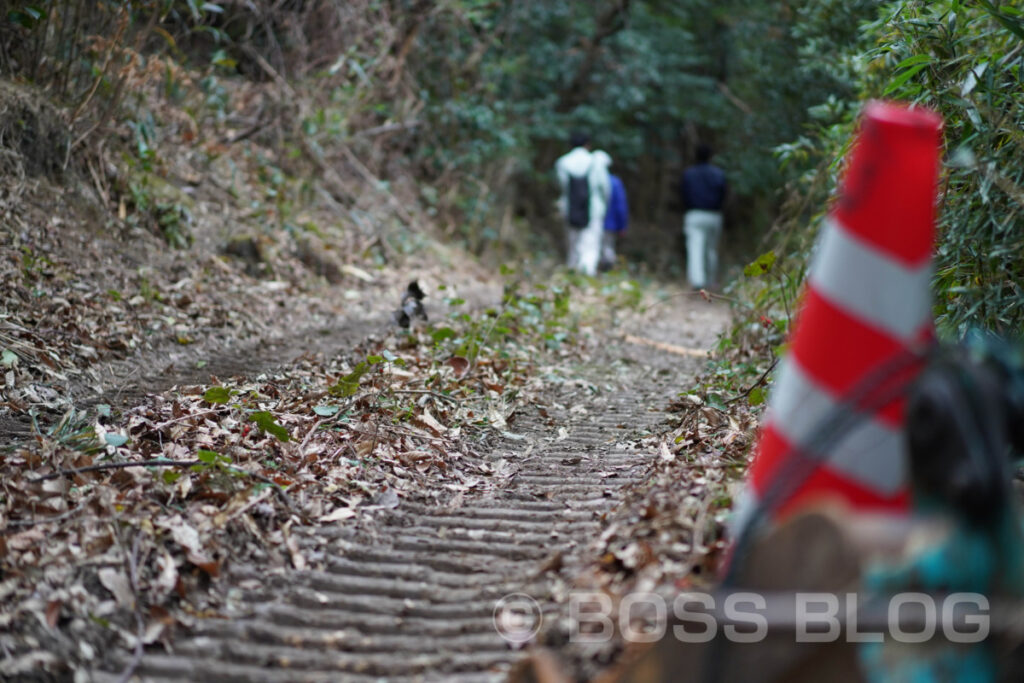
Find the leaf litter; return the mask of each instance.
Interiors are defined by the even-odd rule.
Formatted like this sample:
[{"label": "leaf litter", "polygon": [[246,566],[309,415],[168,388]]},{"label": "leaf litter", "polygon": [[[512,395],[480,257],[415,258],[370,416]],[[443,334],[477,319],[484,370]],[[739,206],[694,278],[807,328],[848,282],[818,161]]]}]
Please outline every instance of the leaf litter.
[{"label": "leaf litter", "polygon": [[[590,680],[604,673],[630,651],[621,631],[620,606],[628,595],[656,593],[670,603],[679,592],[706,589],[714,584],[726,547],[726,527],[734,498],[741,491],[764,408],[762,401],[744,400],[752,392],[737,390],[734,376],[723,384],[720,368],[747,365],[746,376],[758,376],[770,363],[767,349],[752,343],[715,353],[716,362],[693,381],[694,388],[667,402],[668,419],[656,433],[629,441],[627,447],[655,456],[646,458],[651,464],[639,483],[626,488],[617,507],[602,515],[603,532],[583,553],[571,573],[550,575],[551,592],[562,608],[537,638],[537,660],[552,656],[545,648],[557,649],[562,668],[581,680]],[[569,591],[599,592],[610,600],[613,637],[588,643],[568,638],[586,625],[574,621],[568,607]],[[657,616],[633,608],[629,611],[634,620],[631,626],[641,632],[654,627]],[[726,402],[720,398],[725,387],[739,394]]]},{"label": "leaf litter", "polygon": [[453,297],[447,320],[412,332],[384,331],[336,354],[309,354],[283,366],[251,376],[211,377],[207,384],[180,384],[125,407],[66,413],[78,436],[39,432],[4,458],[1,509],[3,645],[8,654],[0,663],[0,674],[14,676],[39,667],[49,671],[94,669],[106,653],[143,644],[169,647],[176,631],[205,618],[226,618],[232,611],[226,581],[231,568],[257,562],[264,572],[309,568],[322,558],[298,546],[296,532],[323,524],[358,524],[361,517],[400,507],[406,499],[428,503],[501,486],[519,470],[513,462],[483,460],[478,452],[492,439],[510,435],[518,406],[536,402],[552,379],[552,365],[585,360],[594,348],[592,328],[608,310],[608,296],[591,284],[573,279],[535,288],[510,282],[499,306],[468,311]]}]

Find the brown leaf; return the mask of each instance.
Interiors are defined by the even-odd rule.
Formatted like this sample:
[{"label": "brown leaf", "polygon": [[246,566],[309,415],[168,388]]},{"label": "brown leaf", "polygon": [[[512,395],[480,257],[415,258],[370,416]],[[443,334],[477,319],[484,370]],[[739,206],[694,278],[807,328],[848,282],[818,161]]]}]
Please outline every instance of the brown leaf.
[{"label": "brown leaf", "polygon": [[50,628],[54,628],[57,624],[60,614],[62,603],[60,600],[52,600],[47,604],[45,612],[46,622]]},{"label": "brown leaf", "polygon": [[467,359],[459,356],[454,356],[445,361],[454,371],[457,379],[462,379],[469,370],[470,364]]},{"label": "brown leaf", "polygon": [[414,421],[422,425],[431,431],[436,435],[439,436],[448,431],[447,427],[438,422],[428,410],[424,410],[423,414],[414,418]]},{"label": "brown leaf", "polygon": [[151,619],[159,622],[168,626],[173,625],[175,621],[174,618],[167,609],[157,605],[152,605],[149,609],[149,614]]},{"label": "brown leaf", "polygon": [[189,562],[208,574],[212,578],[217,578],[220,573],[220,562],[209,558],[205,553],[199,552],[188,552],[185,557]]}]

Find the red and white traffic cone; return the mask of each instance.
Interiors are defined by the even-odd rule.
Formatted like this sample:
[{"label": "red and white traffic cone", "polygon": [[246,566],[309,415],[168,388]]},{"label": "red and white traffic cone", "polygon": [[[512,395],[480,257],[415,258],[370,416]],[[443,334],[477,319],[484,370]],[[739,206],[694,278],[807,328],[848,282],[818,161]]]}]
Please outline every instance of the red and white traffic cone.
[{"label": "red and white traffic cone", "polygon": [[803,506],[837,500],[855,512],[887,512],[902,515],[908,509],[909,499],[902,391],[921,366],[920,353],[932,338],[930,283],[942,119],[934,112],[874,101],[866,106],[839,198],[823,227],[788,353],[780,365],[744,495],[738,502],[733,529],[736,538],[758,514],[777,521]]}]

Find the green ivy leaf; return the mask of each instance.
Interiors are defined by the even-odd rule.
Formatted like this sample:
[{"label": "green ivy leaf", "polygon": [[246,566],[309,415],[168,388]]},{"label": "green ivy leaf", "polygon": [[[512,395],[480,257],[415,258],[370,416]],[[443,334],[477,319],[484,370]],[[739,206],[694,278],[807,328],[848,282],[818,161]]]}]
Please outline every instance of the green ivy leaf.
[{"label": "green ivy leaf", "polygon": [[230,399],[231,395],[230,391],[225,387],[219,386],[209,387],[203,395],[204,401],[211,404],[222,404],[227,403]]},{"label": "green ivy leaf", "polygon": [[765,392],[763,387],[756,387],[751,390],[748,396],[748,401],[750,406],[757,406],[763,404],[765,399]]},{"label": "green ivy leaf", "polygon": [[182,477],[182,472],[172,469],[168,468],[163,471],[161,477],[165,484],[172,485],[178,481]]},{"label": "green ivy leaf", "polygon": [[250,419],[263,431],[272,435],[282,442],[286,442],[290,441],[290,435],[286,428],[277,423],[270,412],[264,411],[255,412],[250,415]]},{"label": "green ivy leaf", "polygon": [[727,410],[727,406],[720,395],[716,393],[708,393],[705,397],[705,404],[723,412]]},{"label": "green ivy leaf", "polygon": [[748,277],[758,277],[770,271],[776,261],[776,256],[774,251],[769,251],[762,254],[753,262],[744,267],[744,275]]},{"label": "green ivy leaf", "polygon": [[106,433],[103,438],[107,444],[116,448],[122,446],[128,442],[128,437],[120,434],[112,433]]},{"label": "green ivy leaf", "polygon": [[569,314],[570,310],[569,296],[567,295],[559,295],[555,297],[555,314],[561,317]]},{"label": "green ivy leaf", "polygon": [[339,381],[328,389],[329,394],[336,397],[349,397],[355,395],[358,391],[361,379],[368,370],[370,366],[365,362],[360,362],[351,373],[339,379]]},{"label": "green ivy leaf", "polygon": [[325,417],[329,417],[334,415],[338,413],[340,407],[333,405],[321,405],[313,408],[314,413],[320,416]]},{"label": "green ivy leaf", "polygon": [[439,343],[447,339],[454,338],[458,335],[451,327],[445,327],[434,330],[430,335],[435,343]]},{"label": "green ivy leaf", "polygon": [[197,450],[197,459],[207,465],[212,465],[216,463],[219,457],[219,453],[203,449]]}]

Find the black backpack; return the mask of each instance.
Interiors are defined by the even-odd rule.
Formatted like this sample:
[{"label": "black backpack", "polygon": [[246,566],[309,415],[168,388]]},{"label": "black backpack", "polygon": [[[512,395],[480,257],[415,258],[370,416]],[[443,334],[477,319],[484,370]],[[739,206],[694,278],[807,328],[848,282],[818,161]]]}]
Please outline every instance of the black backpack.
[{"label": "black backpack", "polygon": [[590,192],[588,179],[589,169],[588,173],[579,177],[570,175],[568,185],[568,221],[570,226],[577,228],[585,228],[589,223]]}]

